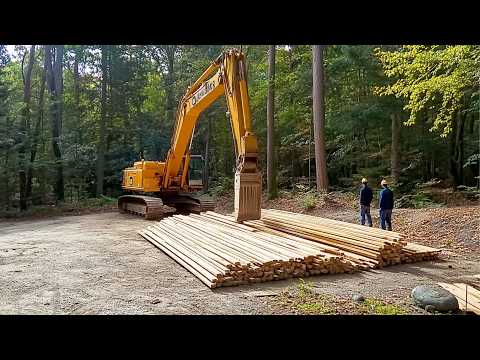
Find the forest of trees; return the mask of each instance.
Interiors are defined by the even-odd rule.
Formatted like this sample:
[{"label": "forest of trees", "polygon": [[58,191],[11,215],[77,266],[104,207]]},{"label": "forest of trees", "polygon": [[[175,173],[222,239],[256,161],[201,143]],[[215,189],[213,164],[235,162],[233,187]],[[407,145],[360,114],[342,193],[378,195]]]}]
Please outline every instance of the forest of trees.
[{"label": "forest of trees", "polygon": [[[241,45],[247,58],[249,91],[254,128],[259,139],[264,186],[270,197],[277,197],[277,188],[289,189],[299,182],[320,190],[355,189],[363,176],[376,185],[384,177],[389,178],[401,192],[408,193],[419,183],[435,178],[443,179],[454,187],[460,185],[479,186],[479,122],[480,47],[465,45],[446,46],[284,45]],[[0,209],[26,209],[33,205],[67,202],[103,195],[115,197],[121,194],[121,170],[129,166],[143,154],[146,159],[163,160],[168,150],[178,102],[187,88],[223,50],[233,46],[139,45],[41,45],[15,46],[13,53],[0,44]],[[203,155],[207,166],[205,177],[212,192],[228,188],[233,182],[235,155],[225,101],[221,99],[202,114],[194,136],[192,153]],[[317,176],[324,168],[327,176]],[[267,172],[271,175],[267,185]]]}]

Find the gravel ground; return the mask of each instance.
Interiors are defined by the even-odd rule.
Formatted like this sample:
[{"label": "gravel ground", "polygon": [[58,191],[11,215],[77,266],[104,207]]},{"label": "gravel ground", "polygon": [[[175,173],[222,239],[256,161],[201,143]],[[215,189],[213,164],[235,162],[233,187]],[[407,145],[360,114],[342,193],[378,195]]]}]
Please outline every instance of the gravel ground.
[{"label": "gravel ground", "polygon": [[[36,220],[10,221],[0,221],[0,314],[270,314],[283,313],[272,300],[287,287],[295,287],[299,280],[291,280],[229,288],[222,288],[212,291],[174,261],[135,233],[150,223],[139,218],[114,212],[103,213]],[[380,270],[351,274],[308,277],[316,292],[347,301],[353,294],[358,293],[409,307],[412,313],[424,313],[410,306],[409,295],[414,286],[421,284],[432,284],[438,281],[465,281],[479,288],[480,284],[480,265],[477,252],[471,256],[443,256],[440,261],[396,266]],[[344,210],[331,217],[355,218],[355,214]]]}]

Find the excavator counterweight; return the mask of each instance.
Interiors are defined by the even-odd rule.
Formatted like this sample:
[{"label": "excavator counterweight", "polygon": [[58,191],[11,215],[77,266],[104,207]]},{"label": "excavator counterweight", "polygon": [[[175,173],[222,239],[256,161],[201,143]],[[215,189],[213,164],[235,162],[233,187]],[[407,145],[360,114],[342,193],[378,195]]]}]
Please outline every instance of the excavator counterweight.
[{"label": "excavator counterweight", "polygon": [[176,123],[167,157],[164,162],[142,160],[134,163],[134,167],[123,169],[123,189],[139,194],[122,196],[118,204],[121,211],[132,212],[148,218],[154,218],[161,214],[161,206],[166,205],[188,212],[201,212],[215,209],[213,201],[207,197],[193,194],[203,189],[202,180],[192,179],[191,163],[196,156],[189,154],[197,121],[201,113],[224,93],[229,112],[237,159],[235,177],[234,215],[237,221],[253,220],[260,219],[262,178],[258,168],[258,149],[256,136],[253,134],[248,93],[246,67],[244,53],[234,48],[223,53],[213,61],[196,82],[188,88],[179,104],[176,115]]}]

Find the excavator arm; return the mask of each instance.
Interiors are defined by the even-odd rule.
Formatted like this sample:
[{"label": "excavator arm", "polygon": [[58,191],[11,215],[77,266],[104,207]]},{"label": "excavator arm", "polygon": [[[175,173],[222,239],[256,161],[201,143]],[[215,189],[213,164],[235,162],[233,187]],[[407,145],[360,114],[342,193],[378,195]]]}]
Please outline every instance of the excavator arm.
[{"label": "excavator arm", "polygon": [[213,61],[196,82],[188,88],[177,109],[175,129],[171,141],[171,146],[165,162],[143,160],[134,163],[133,167],[124,169],[122,184],[124,190],[139,193],[154,193],[157,197],[142,195],[126,195],[119,198],[118,207],[123,211],[131,212],[151,218],[161,213],[162,199],[167,205],[189,210],[204,211],[214,205],[210,200],[200,199],[187,194],[199,189],[198,185],[190,184],[187,176],[191,156],[190,149],[196,124],[201,113],[221,96],[225,95],[230,115],[231,126],[235,145],[236,161],[234,213],[237,221],[260,219],[261,189],[261,175],[257,168],[258,156],[257,137],[253,134],[247,85],[247,77],[244,54],[235,49],[231,49],[223,53]]},{"label": "excavator arm", "polygon": [[[223,53],[214,61],[210,65],[193,85],[189,87],[182,99],[177,110],[176,124],[166,161],[162,187],[168,189],[175,187],[181,188],[185,186],[185,177],[190,155],[189,151],[196,123],[201,113],[224,93],[230,114],[231,126],[235,144],[236,154],[235,195],[235,214],[237,221],[260,219],[261,187],[261,175],[258,170],[258,148],[256,136],[253,134],[247,85],[247,77],[244,54],[236,49],[232,49]],[[180,172],[183,176],[179,177]]]}]

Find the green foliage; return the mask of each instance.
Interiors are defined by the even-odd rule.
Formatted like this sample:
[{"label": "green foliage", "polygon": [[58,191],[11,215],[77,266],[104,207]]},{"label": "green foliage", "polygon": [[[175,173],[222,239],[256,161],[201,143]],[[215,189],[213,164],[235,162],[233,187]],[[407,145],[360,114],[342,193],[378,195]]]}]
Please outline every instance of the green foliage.
[{"label": "green foliage", "polygon": [[212,195],[217,196],[219,196],[227,194],[232,192],[233,190],[234,185],[234,181],[233,177],[221,177],[211,185],[209,191]]},{"label": "green foliage", "polygon": [[413,194],[406,194],[395,200],[395,207],[400,208],[436,208],[444,206],[436,202],[435,202],[429,194],[421,190],[415,190]]},{"label": "green foliage", "polygon": [[472,165],[478,165],[480,161],[480,153],[470,155],[463,166],[465,168]]},{"label": "green foliage", "polygon": [[381,61],[386,75],[397,80],[393,83],[377,90],[380,95],[393,95],[406,99],[405,110],[409,111],[411,117],[404,123],[410,126],[414,124],[419,116],[427,111],[432,111],[435,115],[429,131],[439,131],[442,137],[446,137],[452,130],[452,122],[457,112],[464,108],[465,97],[471,97],[473,91],[478,92],[478,69],[480,65],[480,47],[468,45],[442,46],[409,45],[403,47],[398,51],[383,51],[376,48],[376,54]]},{"label": "green foliage", "polygon": [[288,291],[281,294],[277,301],[284,306],[287,306],[298,313],[308,315],[322,315],[335,314],[336,310],[331,307],[327,298],[326,297],[316,293],[313,289],[313,284],[310,282],[306,282],[300,278],[297,287],[296,291],[292,294]]},{"label": "green foliage", "polygon": [[311,191],[304,194],[300,197],[300,205],[306,210],[311,210],[315,208],[317,203],[317,196],[315,192]]},{"label": "green foliage", "polygon": [[407,313],[405,309],[397,305],[391,304],[387,304],[380,300],[367,298],[361,305],[364,311],[371,314],[380,315],[404,315]]},{"label": "green foliage", "polygon": [[307,282],[302,278],[300,278],[298,284],[297,283],[298,296],[303,299],[314,294],[313,288],[313,284],[311,282]]}]

